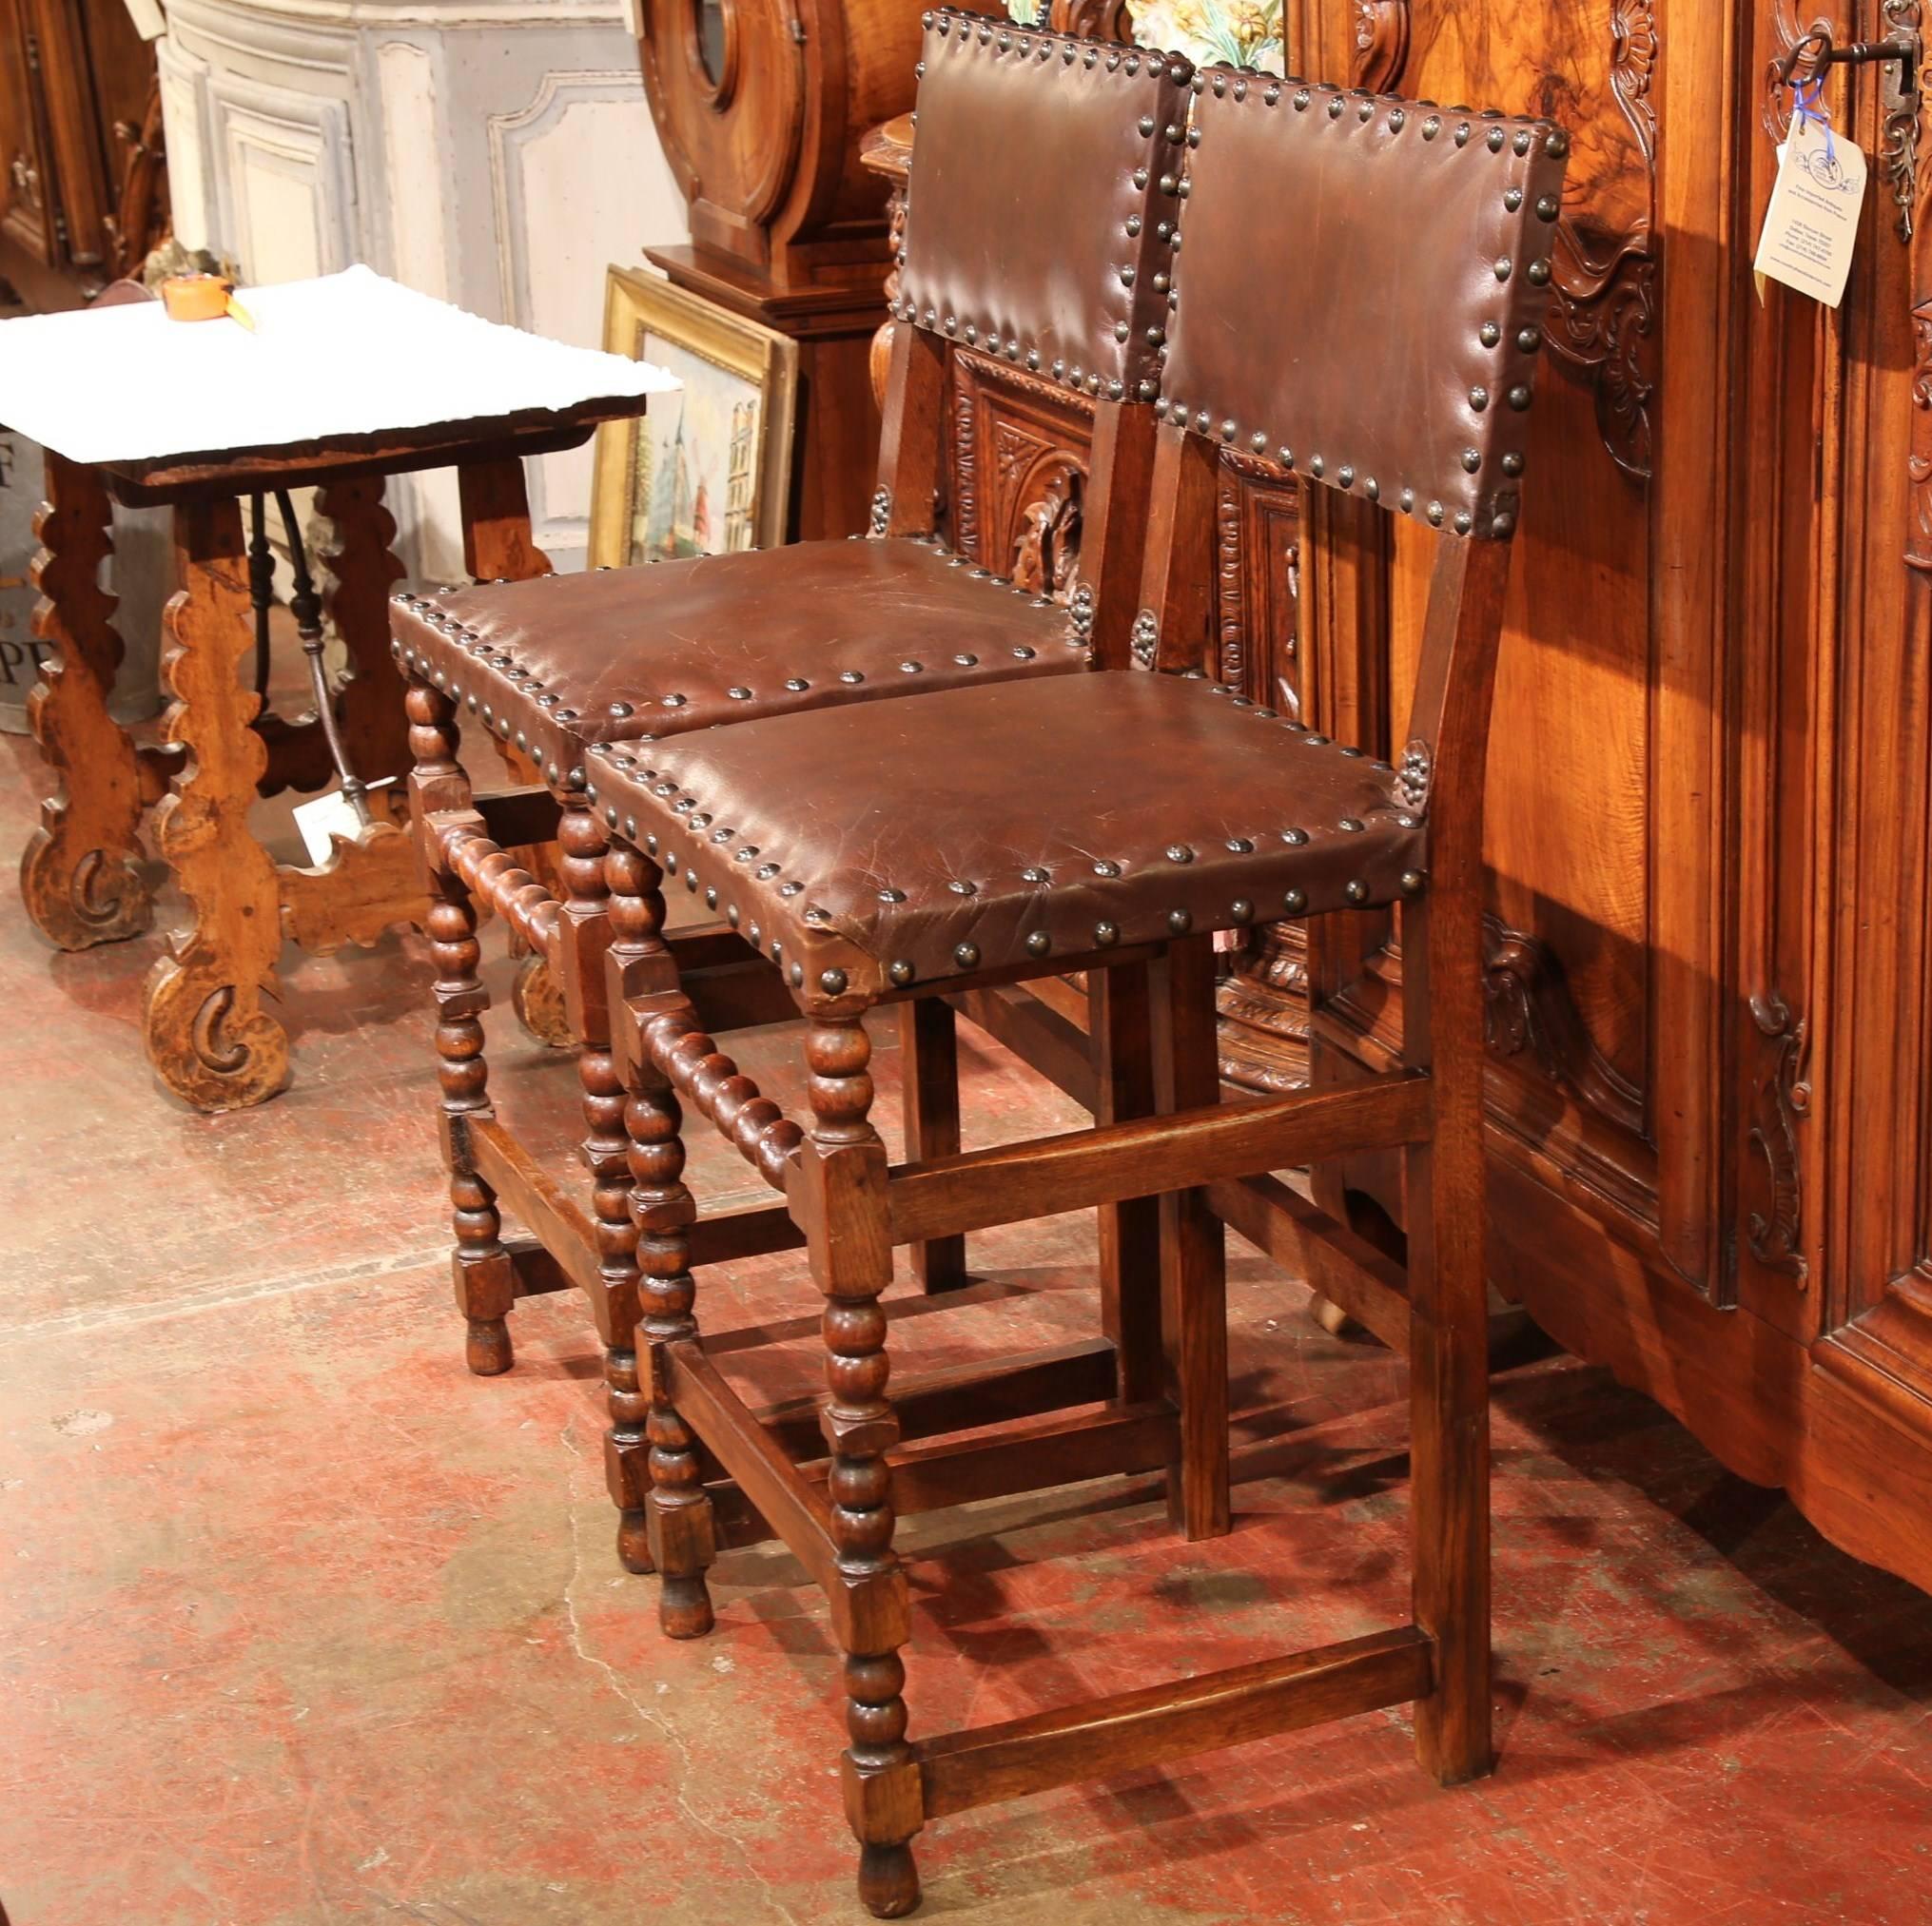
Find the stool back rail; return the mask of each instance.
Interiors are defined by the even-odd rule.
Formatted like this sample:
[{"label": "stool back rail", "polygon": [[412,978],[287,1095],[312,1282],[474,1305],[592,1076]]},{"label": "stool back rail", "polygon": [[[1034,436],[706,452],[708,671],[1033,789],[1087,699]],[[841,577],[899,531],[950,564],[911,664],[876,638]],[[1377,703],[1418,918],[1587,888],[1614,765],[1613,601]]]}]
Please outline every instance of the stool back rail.
[{"label": "stool back rail", "polygon": [[[1291,912],[1402,902],[1406,965],[1403,1060],[1376,1082],[1263,1103],[1219,1104],[1213,1023],[1213,928],[1245,922],[1253,901],[1206,898],[1218,871],[1187,843],[1167,849],[1171,871],[1103,860],[1057,905],[1050,864],[1025,871],[1032,895],[967,884],[869,891],[835,867],[840,850],[879,846],[965,719],[1011,720],[1000,690],[945,693],[890,712],[784,718],[653,748],[654,769],[603,771],[614,924],[607,998],[625,1090],[647,1344],[652,1536],[667,1632],[693,1637],[712,1625],[705,1576],[719,1536],[699,1439],[827,1593],[847,1669],[846,1811],[861,1846],[860,1896],[882,1917],[917,1905],[911,1837],[940,1814],[1352,1713],[1414,1702],[1419,1762],[1445,1784],[1491,1766],[1480,911],[1484,763],[1540,301],[1569,143],[1551,125],[1219,71],[1196,77],[1180,238],[1142,603],[1159,670],[1195,660],[1210,587],[1202,497],[1217,448],[1227,443],[1441,529],[1408,746],[1375,825],[1348,816],[1336,838],[1293,827],[1248,875],[1282,883]],[[906,1734],[907,1584],[891,1547],[897,1509],[975,1486],[959,1469],[978,1457],[1033,1485],[1091,1474],[1097,1432],[1110,1470],[1151,1445],[1165,1453],[1171,1517],[1192,1538],[1228,1528],[1224,1272],[1215,1196],[1257,1229],[1318,1243],[1333,1227],[1315,1210],[1281,1207],[1271,1171],[1375,1147],[1404,1152],[1414,1206],[1407,1272],[1338,1236],[1326,1260],[1378,1328],[1406,1327],[1412,1386],[1413,1622],[1380,1634],[915,1743]],[[963,1445],[936,1488],[931,1447],[908,1449],[888,1385],[886,1291],[896,1244],[1158,1195],[1160,1396],[1024,1424],[1025,1464],[1014,1465],[1010,1430]],[[1086,969],[1153,1018],[1143,1074],[1122,1068],[1101,1015],[1098,1077],[1148,1089],[1152,1116],[1104,1117],[1087,1131],[890,1167],[871,1123],[867,1013],[892,1000],[980,992],[1015,973]],[[725,1384],[697,1332],[680,1096],[715,1122],[784,1194],[826,1304],[825,1488]],[[705,1032],[662,935],[662,880],[681,866],[688,888],[718,889],[787,972],[807,1023],[811,1120],[796,1138]],[[1115,802],[1105,783],[1058,771],[1037,781],[1040,841],[1092,853]],[[1018,811],[999,775],[1026,771],[994,730],[966,754],[993,809]],[[1173,695],[1148,710],[1231,736],[1252,725],[1160,674]],[[1104,731],[1125,674],[1065,755],[1108,761]],[[1367,828],[1385,859],[1414,861],[1396,883],[1348,847]],[[773,856],[748,884],[724,846],[742,839]],[[1012,813],[986,827],[987,846],[1019,848]],[[1085,954],[1066,934],[1101,905]],[[847,768],[866,768],[866,793],[841,787]],[[1303,749],[1354,755],[1299,730]]]},{"label": "stool back rail", "polygon": [[[394,652],[411,684],[412,807],[428,896],[443,1095],[443,1137],[457,1237],[452,1265],[471,1371],[489,1376],[512,1366],[508,1313],[518,1295],[572,1286],[587,1293],[606,1352],[607,1469],[624,1565],[649,1571],[643,1404],[636,1381],[637,1233],[629,1216],[623,1095],[612,1056],[603,961],[613,931],[603,856],[619,820],[593,813],[587,769],[594,749],[622,767],[644,742],[768,709],[900,698],[898,690],[1014,673],[989,651],[901,662],[913,635],[892,637],[886,675],[816,671],[753,695],[721,646],[715,695],[669,693],[660,704],[584,703],[528,643],[530,595],[561,597],[573,610],[617,574],[535,585],[543,558],[498,552],[465,554],[488,586],[397,598]],[[1071,660],[1125,661],[1144,544],[1158,370],[1191,68],[1180,57],[1017,28],[943,10],[927,16],[918,158],[872,535],[920,538],[919,558],[944,554],[941,477],[945,361],[955,346],[1004,359],[1092,399],[1099,425],[1083,546],[1083,583],[1065,628]],[[561,990],[563,1028],[577,1041],[592,1192],[588,1213],[548,1177],[496,1118],[489,1096],[477,926],[494,912]],[[796,1006],[772,965],[726,922],[673,940],[681,981],[708,1025],[724,1031],[792,1018]],[[952,1008],[931,1001],[907,1012],[907,1136],[914,1155],[945,1155],[960,1142]],[[1117,1364],[1097,1394],[1102,1358],[1092,1348],[1021,1374],[1004,1391],[1039,1409],[1152,1381],[1152,1320],[1141,1317],[1139,1364]],[[473,713],[517,768],[527,755],[542,787],[478,796],[459,759],[459,717]],[[712,1261],[801,1241],[782,1205],[698,1239]],[[945,1235],[914,1245],[913,1267],[928,1290],[966,1287],[963,1238]],[[1025,219],[1044,179],[1094,216],[1078,229]],[[974,593],[1004,612],[1005,585],[976,567]],[[784,551],[720,558],[717,568],[787,563]],[[648,632],[656,574],[632,593]],[[466,499],[467,521],[489,533],[490,501]],[[1129,1249],[1137,1204],[1114,1212]],[[505,1206],[531,1236],[504,1238]],[[996,652],[1034,664],[1031,644]],[[584,621],[608,625],[609,596]]]}]

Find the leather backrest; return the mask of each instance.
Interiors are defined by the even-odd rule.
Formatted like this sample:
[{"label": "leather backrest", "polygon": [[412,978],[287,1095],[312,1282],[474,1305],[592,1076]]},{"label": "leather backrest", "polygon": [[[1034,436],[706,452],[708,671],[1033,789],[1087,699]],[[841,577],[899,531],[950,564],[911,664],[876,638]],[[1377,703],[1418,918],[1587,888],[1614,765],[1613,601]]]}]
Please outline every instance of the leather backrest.
[{"label": "leather backrest", "polygon": [[1198,74],[1161,408],[1167,419],[1456,534],[1504,537],[1515,531],[1532,378],[1539,355],[1569,137],[1551,123],[1219,69]]},{"label": "leather backrest", "polygon": [[1072,38],[943,9],[927,15],[908,193],[899,317],[1093,396],[1153,399],[1188,104],[1189,65],[1179,56]]}]

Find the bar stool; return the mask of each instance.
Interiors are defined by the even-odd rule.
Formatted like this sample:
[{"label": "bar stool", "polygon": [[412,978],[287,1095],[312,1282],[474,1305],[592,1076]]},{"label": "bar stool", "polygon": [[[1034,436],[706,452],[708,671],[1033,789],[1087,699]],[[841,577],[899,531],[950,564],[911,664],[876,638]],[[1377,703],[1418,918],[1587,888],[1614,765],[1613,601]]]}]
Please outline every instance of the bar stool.
[{"label": "bar stool", "polygon": [[[1485,746],[1567,137],[1550,124],[1219,70],[1196,78],[1177,275],[1139,622],[1160,672],[1198,661],[1209,619],[1205,502],[1220,451],[1293,472],[1440,532],[1406,748],[1396,768],[1306,730],[1194,673],[1126,672],[956,689],[917,701],[787,715],[593,757],[585,794],[611,836],[608,1005],[621,1075],[648,1365],[649,1527],[667,1633],[697,1637],[712,1624],[705,1575],[719,1542],[749,1527],[780,1536],[827,1594],[848,1697],[843,1781],[867,1907],[894,1917],[918,1904],[911,1838],[944,1814],[1362,1711],[1413,1702],[1420,1764],[1446,1784],[1491,1765],[1481,921]],[[1071,1481],[1131,1460],[1151,1433],[1169,1469],[1169,1512],[1190,1539],[1229,1526],[1222,1229],[1216,1203],[1278,1169],[1375,1149],[1404,1154],[1409,1215],[1406,1275],[1339,1235],[1331,1256],[1379,1326],[1401,1333],[1412,1364],[1414,1587],[1410,1622],[1370,1636],[935,1738],[910,1740],[904,1688],[908,1586],[892,1547],[897,1511]],[[895,1246],[1082,1207],[1112,1209],[1158,1196],[1159,1384],[1093,1412],[915,1443],[888,1381],[887,1290]],[[1082,968],[1129,1004],[1149,983],[1152,1110],[1065,1135],[890,1167],[871,1121],[867,1017],[881,1006]],[[1400,906],[1405,1041],[1395,1068],[1365,1085],[1238,1106],[1217,1102],[1213,937],[1260,915],[1299,917],[1379,905]],[[784,1197],[751,1240],[771,1249],[789,1225],[825,1301],[822,1443],[805,1464],[727,1385],[696,1319],[693,1271],[720,1248],[682,1181],[682,1106],[696,1108]],[[676,882],[717,898],[776,963],[805,1021],[811,1118],[788,1120],[715,1044],[663,938],[664,887]],[[459,808],[423,818],[428,844],[459,866],[475,822]],[[706,1485],[704,1451],[730,1475]]]},{"label": "bar stool", "polygon": [[[411,682],[413,805],[430,888],[444,1120],[457,1240],[453,1268],[471,1371],[488,1376],[512,1366],[507,1314],[517,1296],[576,1284],[589,1295],[606,1352],[608,1472],[625,1566],[647,1571],[643,1407],[635,1377],[636,1279],[619,1079],[611,1053],[602,958],[613,935],[602,865],[607,834],[585,791],[595,766],[635,771],[648,745],[719,725],[1010,680],[1031,683],[1126,656],[1141,567],[1157,379],[1191,68],[1177,57],[1017,29],[945,10],[927,16],[920,133],[871,538],[397,596],[394,650]],[[1097,419],[1076,588],[1069,608],[1016,589],[954,546],[941,482],[947,355],[998,357],[1087,399]],[[594,1194],[589,1216],[494,1116],[488,1094],[476,924],[478,905],[497,911],[556,968],[579,1054]],[[723,1026],[790,1017],[790,996],[732,917],[673,940],[689,991]],[[935,1004],[907,1026],[909,1132],[927,1155],[958,1148],[951,1010]],[[462,715],[537,762],[545,788],[478,798],[457,752]],[[1038,1395],[1103,1395],[1111,1359],[1093,1352],[1036,1382]],[[966,1282],[961,1240],[932,1240],[914,1255],[929,1289]],[[560,900],[517,862],[517,849],[558,840]],[[732,847],[732,880],[758,875],[758,851],[741,840]],[[1078,220],[1041,220],[1042,180]],[[503,1205],[538,1239],[502,1237]]]}]

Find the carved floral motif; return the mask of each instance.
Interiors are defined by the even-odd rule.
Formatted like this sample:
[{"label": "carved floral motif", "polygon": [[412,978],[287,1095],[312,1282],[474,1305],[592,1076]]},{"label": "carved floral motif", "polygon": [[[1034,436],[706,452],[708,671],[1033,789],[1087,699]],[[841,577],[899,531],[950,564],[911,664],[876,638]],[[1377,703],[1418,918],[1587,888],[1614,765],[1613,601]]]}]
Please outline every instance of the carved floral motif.
[{"label": "carved floral motif", "polygon": [[1763,1265],[1805,1285],[1808,1267],[1801,1249],[1802,1196],[1796,1125],[1809,1115],[1811,1089],[1807,1080],[1808,1028],[1775,992],[1768,998],[1754,997],[1749,1006],[1755,1024],[1772,1047],[1755,1091],[1747,1144],[1764,1165],[1765,1209],[1750,1211],[1745,1223],[1751,1255]]},{"label": "carved floral motif", "polygon": [[1610,86],[1613,98],[1635,144],[1643,169],[1644,211],[1621,233],[1603,238],[1587,232],[1574,208],[1567,208],[1558,229],[1548,338],[1554,355],[1592,376],[1599,433],[1613,461],[1633,478],[1648,479],[1653,467],[1649,407],[1655,385],[1653,359],[1656,318],[1656,115],[1650,93],[1660,48],[1652,0],[1616,0],[1610,10]]},{"label": "carved floral motif", "polygon": [[1380,93],[1396,90],[1408,58],[1411,26],[1410,0],[1353,0],[1354,34],[1353,84]]},{"label": "carved floral motif", "polygon": [[1915,302],[1912,312],[1915,346],[1915,360],[1911,395],[1914,409],[1908,468],[1910,490],[1910,516],[1904,560],[1913,569],[1932,572],[1932,297]]},{"label": "carved floral motif", "polygon": [[1496,917],[1485,916],[1486,1037],[1490,1050],[1500,1058],[1527,1056],[1548,1080],[1566,1088],[1578,1102],[1633,1134],[1642,1135],[1645,1125],[1642,1096],[1598,1051],[1571,997],[1554,953],[1537,938],[1507,928]]}]

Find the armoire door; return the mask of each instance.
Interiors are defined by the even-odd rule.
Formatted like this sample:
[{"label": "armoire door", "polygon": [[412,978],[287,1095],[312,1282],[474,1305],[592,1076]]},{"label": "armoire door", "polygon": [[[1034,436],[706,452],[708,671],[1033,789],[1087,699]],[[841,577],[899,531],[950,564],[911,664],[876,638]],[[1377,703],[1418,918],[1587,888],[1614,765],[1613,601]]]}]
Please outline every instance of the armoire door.
[{"label": "armoire door", "polygon": [[[1551,115],[1575,140],[1551,270],[1491,765],[1489,1012],[1493,1274],[1568,1347],[1655,1395],[1743,1476],[1781,1487],[1837,1542],[1932,1586],[1932,878],[1927,878],[1932,798],[1932,242],[1902,239],[1918,97],[1885,104],[1883,70],[1833,68],[1825,87],[1838,122],[1874,155],[1864,225],[1843,315],[1774,286],[1759,301],[1750,265],[1789,107],[1776,67],[1819,18],[1786,0],[1585,0],[1509,9],[1488,0],[1304,0],[1291,22],[1291,66],[1430,100]],[[1341,529],[1339,559],[1303,580],[1304,653],[1317,722],[1398,750],[1433,535],[1351,526],[1349,506],[1310,505]],[[1317,1068],[1377,1061],[1396,1022],[1398,949],[1356,965],[1388,932],[1371,928],[1314,955]],[[1920,27],[1919,0],[1859,0],[1827,23],[1844,42]],[[1399,1183],[1368,1167],[1349,1179],[1399,1218]]]}]

